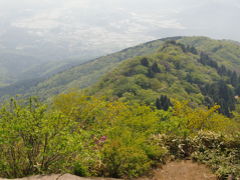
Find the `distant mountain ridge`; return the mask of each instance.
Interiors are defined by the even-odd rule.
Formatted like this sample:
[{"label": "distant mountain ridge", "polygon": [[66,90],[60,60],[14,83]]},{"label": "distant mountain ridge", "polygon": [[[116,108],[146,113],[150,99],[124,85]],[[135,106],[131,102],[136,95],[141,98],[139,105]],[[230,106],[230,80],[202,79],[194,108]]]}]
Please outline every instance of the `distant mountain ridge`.
[{"label": "distant mountain ridge", "polygon": [[[33,85],[31,83],[25,86],[27,87],[17,90],[13,84],[11,87],[0,88],[0,95],[2,96],[8,93],[8,94],[13,95],[17,93],[31,95],[36,95],[42,97],[50,97],[56,94],[68,91],[69,89],[74,88],[80,89],[88,87],[100,80],[102,76],[108,72],[110,72],[119,65],[123,61],[133,58],[137,56],[143,56],[150,55],[156,53],[163,44],[167,41],[175,41],[184,45],[193,47],[200,51],[204,52],[210,56],[213,59],[220,65],[224,65],[227,68],[238,73],[240,68],[240,46],[238,43],[228,40],[215,40],[205,37],[183,37],[175,37],[165,38],[149,42],[125,49],[119,52],[115,53],[102,57],[96,59],[73,67],[56,74],[47,78],[48,79],[43,79]],[[11,92],[8,88],[12,89]]]},{"label": "distant mountain ridge", "polygon": [[[147,55],[126,60],[104,76],[99,82],[88,89],[88,93],[95,96],[98,95],[106,97],[111,100],[120,99],[118,100],[134,103],[153,106],[160,108],[162,107],[160,101],[166,101],[167,104],[171,104],[166,96],[178,100],[186,100],[199,105],[205,105],[210,107],[216,104],[220,105],[220,112],[228,116],[231,116],[231,111],[235,110],[236,101],[234,97],[240,95],[240,77],[237,72],[222,64],[210,57],[207,53],[198,50],[192,46],[182,44],[171,40],[162,44],[157,52]],[[159,98],[163,96],[166,98]]]},{"label": "distant mountain ridge", "polygon": [[[117,65],[117,64],[126,59],[150,53],[156,51],[159,45],[164,42],[160,40],[158,41],[154,41],[134,47],[127,48],[119,52],[115,53],[95,59],[91,61],[85,62],[77,66],[72,67],[62,72],[56,74],[46,79],[42,79],[36,83],[32,80],[25,82],[21,88],[16,88],[22,85],[18,83],[7,87],[0,88],[0,95],[3,96],[7,94],[13,95],[18,94],[25,94],[43,96],[48,97],[58,93],[63,92],[69,88],[84,88],[89,86],[96,82],[106,72]],[[35,80],[38,81],[39,79]]]}]

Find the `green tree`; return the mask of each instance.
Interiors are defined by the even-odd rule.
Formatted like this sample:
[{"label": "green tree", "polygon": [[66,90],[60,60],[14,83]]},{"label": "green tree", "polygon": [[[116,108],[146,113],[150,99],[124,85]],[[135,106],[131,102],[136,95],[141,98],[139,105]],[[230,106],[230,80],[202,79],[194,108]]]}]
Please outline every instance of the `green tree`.
[{"label": "green tree", "polygon": [[166,111],[167,111],[170,106],[172,106],[170,99],[166,96],[165,95],[161,95],[159,99],[158,97],[156,100],[156,105],[157,109],[162,109]]},{"label": "green tree", "polygon": [[237,87],[238,83],[238,76],[236,72],[234,71],[231,76],[230,79],[230,83],[233,85],[231,86]]},{"label": "green tree", "polygon": [[161,72],[160,68],[159,68],[157,63],[155,61],[151,67],[151,71],[155,73],[161,73]]},{"label": "green tree", "polygon": [[149,66],[149,62],[147,58],[145,58],[145,57],[141,59],[141,64],[144,66],[148,67]]},{"label": "green tree", "polygon": [[205,98],[205,105],[210,106],[212,105],[212,102],[207,100],[210,98],[215,103],[221,106],[219,110],[219,112],[220,112],[229,117],[231,116],[231,110],[232,112],[235,108],[236,101],[234,98],[234,94],[233,89],[228,86],[225,81],[219,81],[219,82],[211,84],[206,85],[202,90],[202,92],[205,96],[209,98]]}]

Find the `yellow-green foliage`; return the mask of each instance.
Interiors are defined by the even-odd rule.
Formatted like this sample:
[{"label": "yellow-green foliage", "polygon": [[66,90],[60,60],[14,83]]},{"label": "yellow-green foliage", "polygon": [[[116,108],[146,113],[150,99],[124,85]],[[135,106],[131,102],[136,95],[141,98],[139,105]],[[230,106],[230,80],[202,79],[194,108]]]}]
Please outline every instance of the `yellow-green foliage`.
[{"label": "yellow-green foliage", "polygon": [[[157,159],[161,161],[166,153],[166,150],[162,147],[151,143],[150,138],[156,131],[156,128],[159,121],[158,113],[150,108],[146,106],[132,105],[130,106],[125,103],[119,101],[113,102],[104,101],[104,100],[86,96],[82,96],[75,92],[71,93],[60,95],[54,101],[55,108],[61,110],[66,116],[79,122],[82,128],[87,129],[92,134],[94,139],[98,142],[97,145],[98,153],[100,153],[100,160],[102,165],[102,169],[99,175],[103,175],[113,177],[135,177],[145,173],[155,164],[159,161],[153,161]],[[101,141],[101,137],[106,137],[107,140]]]},{"label": "yellow-green foliage", "polygon": [[[194,149],[191,138],[197,136],[200,131],[211,131],[217,133],[232,135],[238,131],[239,127],[238,123],[222,115],[217,112],[219,106],[215,106],[209,109],[202,107],[191,107],[191,104],[185,101],[182,102],[174,101],[174,106],[169,111],[155,110],[145,106],[140,106],[136,104],[129,105],[120,101],[111,102],[96,98],[82,95],[76,92],[60,95],[55,99],[55,103],[56,108],[62,111],[65,115],[78,121],[85,128],[90,130],[97,141],[103,137],[108,137],[105,141],[97,145],[98,159],[101,163],[100,171],[95,172],[95,174],[113,177],[134,177],[142,174],[146,172],[157,162],[163,162],[167,153],[171,153],[175,157],[182,158],[186,156],[190,156]],[[165,140],[155,141],[153,137],[157,137],[159,133],[164,134]]]},{"label": "yellow-green foliage", "polygon": [[235,123],[230,119],[218,113],[217,110],[221,107],[217,105],[216,105],[208,109],[205,107],[191,108],[188,104],[190,103],[186,102],[180,102],[176,101],[174,104],[174,108],[173,111],[174,115],[180,118],[182,118],[187,129],[190,129],[193,133],[202,130],[210,130],[216,132],[220,132],[227,133],[225,132],[229,130],[229,127],[234,128],[231,126]]},{"label": "yellow-green foliage", "polygon": [[159,110],[147,106],[119,101],[108,101],[103,98],[99,98],[82,95],[79,91],[58,95],[54,100],[51,109],[34,101],[23,104],[13,101],[9,104],[4,105],[0,110],[0,175],[4,177],[20,177],[35,174],[44,173],[52,173],[71,172],[81,176],[102,176],[126,178],[131,178],[140,176],[146,173],[161,162],[162,164],[169,155],[180,158],[191,155],[192,151],[196,147],[191,145],[191,139],[197,136],[200,131],[209,131],[231,135],[237,131],[238,125],[231,120],[217,113],[217,106],[207,109],[199,107],[194,109],[186,102],[174,102],[173,108],[167,111]]},{"label": "yellow-green foliage", "polygon": [[48,112],[47,106],[39,104],[32,99],[27,105],[21,105],[20,103],[13,100],[8,104],[5,105],[0,108],[0,176],[10,178],[23,177],[28,175],[46,173],[57,173],[65,171],[69,171],[69,168],[76,159],[76,153],[81,153],[84,141],[84,132],[78,127],[76,122],[68,118],[61,113],[56,111]]},{"label": "yellow-green foliage", "polygon": [[209,109],[205,107],[200,107],[192,108],[189,103],[190,102],[185,101],[179,102],[180,101],[175,101],[174,103],[174,107],[168,112],[166,112],[162,114],[162,118],[164,119],[161,124],[162,128],[162,133],[173,134],[183,135],[194,134],[201,130],[207,130],[215,132],[218,132],[226,134],[230,134],[239,129],[239,124],[235,121],[220,114],[216,111],[219,109],[219,106],[214,106]]}]

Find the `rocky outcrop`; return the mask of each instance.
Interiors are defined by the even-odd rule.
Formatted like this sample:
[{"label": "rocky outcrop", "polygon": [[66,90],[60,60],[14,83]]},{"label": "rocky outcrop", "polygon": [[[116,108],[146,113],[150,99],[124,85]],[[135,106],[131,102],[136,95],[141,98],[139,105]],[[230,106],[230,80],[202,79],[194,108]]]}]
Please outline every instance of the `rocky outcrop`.
[{"label": "rocky outcrop", "polygon": [[[89,178],[81,177],[69,174],[54,174],[52,175],[43,175],[45,176],[41,175],[33,176],[23,178],[13,179],[14,180],[115,180],[117,179],[109,178],[93,178],[87,177]],[[0,180],[7,180],[9,179],[4,179],[0,178]]]}]

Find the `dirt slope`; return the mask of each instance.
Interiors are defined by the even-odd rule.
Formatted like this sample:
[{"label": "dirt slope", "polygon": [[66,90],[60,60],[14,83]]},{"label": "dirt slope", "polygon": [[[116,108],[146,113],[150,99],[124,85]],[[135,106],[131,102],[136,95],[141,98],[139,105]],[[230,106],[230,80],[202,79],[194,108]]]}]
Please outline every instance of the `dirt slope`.
[{"label": "dirt slope", "polygon": [[191,161],[181,161],[177,162],[171,162],[163,166],[162,169],[155,170],[155,171],[152,178],[141,178],[137,180],[217,180],[217,177],[211,173],[211,172],[206,166],[195,163],[194,163]]}]

